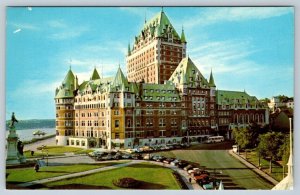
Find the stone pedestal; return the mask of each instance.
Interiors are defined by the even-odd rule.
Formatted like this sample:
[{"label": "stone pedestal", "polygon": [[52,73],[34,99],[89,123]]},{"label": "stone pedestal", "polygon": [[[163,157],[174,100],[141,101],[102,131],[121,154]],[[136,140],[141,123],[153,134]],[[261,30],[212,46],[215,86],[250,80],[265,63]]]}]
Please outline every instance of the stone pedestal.
[{"label": "stone pedestal", "polygon": [[11,164],[17,164],[24,163],[26,162],[26,158],[22,155],[19,153],[18,148],[18,136],[14,127],[13,127],[11,128],[10,128],[8,137],[7,138],[7,155],[6,164],[10,165]]}]

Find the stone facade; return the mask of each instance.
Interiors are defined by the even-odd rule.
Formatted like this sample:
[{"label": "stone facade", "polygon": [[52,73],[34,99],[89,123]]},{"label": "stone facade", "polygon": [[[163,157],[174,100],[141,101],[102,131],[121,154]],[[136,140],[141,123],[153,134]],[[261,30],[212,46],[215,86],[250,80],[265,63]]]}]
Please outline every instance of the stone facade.
[{"label": "stone facade", "polygon": [[58,145],[68,145],[87,148],[130,148],[148,145],[161,145],[191,141],[200,141],[212,135],[223,135],[230,139],[232,138],[231,132],[233,128],[245,127],[252,122],[263,124],[268,123],[268,113],[266,107],[259,102],[254,96],[250,96],[245,92],[235,92],[216,90],[212,71],[208,80],[204,77],[192,60],[186,56],[186,42],[184,32],[179,36],[163,11],[145,24],[140,35],[136,37],[133,48],[128,47],[127,66],[127,78],[119,67],[115,77],[101,78],[95,68],[92,74],[91,79],[80,84],[70,69],[61,86],[56,89],[55,101],[56,105],[56,139]]}]

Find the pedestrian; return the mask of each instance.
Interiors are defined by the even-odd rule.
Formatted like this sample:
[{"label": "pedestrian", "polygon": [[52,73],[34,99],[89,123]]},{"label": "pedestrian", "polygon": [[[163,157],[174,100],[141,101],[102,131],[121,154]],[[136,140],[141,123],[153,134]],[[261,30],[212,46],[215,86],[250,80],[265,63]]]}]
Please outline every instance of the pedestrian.
[{"label": "pedestrian", "polygon": [[34,169],[37,173],[39,170],[39,164],[37,162],[34,167]]},{"label": "pedestrian", "polygon": [[192,181],[192,179],[190,177],[189,180],[190,184]]},{"label": "pedestrian", "polygon": [[31,151],[31,156],[35,155],[34,154],[34,151]]}]

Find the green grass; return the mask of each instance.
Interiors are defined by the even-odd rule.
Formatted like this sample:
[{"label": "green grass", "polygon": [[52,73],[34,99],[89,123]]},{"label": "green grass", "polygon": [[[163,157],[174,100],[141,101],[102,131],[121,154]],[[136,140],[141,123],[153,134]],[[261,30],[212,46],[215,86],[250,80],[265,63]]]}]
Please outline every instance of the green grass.
[{"label": "green grass", "polygon": [[24,168],[10,169],[6,169],[6,172],[10,174],[7,178],[7,182],[27,182],[42,179],[54,177],[67,174],[85,171],[102,167],[114,165],[115,164],[126,163],[126,161],[122,161],[118,162],[111,163],[91,164],[80,164],[76,165],[60,166],[51,166],[41,167],[38,173],[32,168]]},{"label": "green grass", "polygon": [[[75,147],[63,146],[45,146],[43,149],[44,152],[53,153],[59,154],[60,153],[70,153],[74,152],[74,153],[76,152],[85,151],[85,149]],[[37,148],[40,150],[41,150],[41,148]]]},{"label": "green grass", "polygon": [[[269,164],[270,166],[269,160],[268,160],[261,158],[260,162],[261,166],[261,170],[262,170],[268,174],[276,180],[279,181],[283,179],[283,167],[277,163],[272,162],[272,173],[270,173],[269,168]],[[252,152],[247,152],[247,160],[256,166],[258,166],[258,162],[259,162],[257,153],[254,151],[250,151]],[[239,154],[241,154],[245,159],[245,154],[244,152]],[[287,166],[285,166],[285,174],[287,171]]]},{"label": "green grass", "polygon": [[[180,159],[189,161],[199,163],[201,167],[211,172],[212,176],[216,176],[218,178],[222,180],[225,187],[225,189],[270,189],[274,186],[260,177],[255,173],[237,160],[234,157],[230,156],[226,150],[175,150],[173,151],[159,152],[158,154],[170,157],[175,157]],[[215,170],[216,174],[213,174]]]},{"label": "green grass", "polygon": [[[40,151],[35,151],[33,156],[31,156],[31,153],[28,149],[27,151],[23,151],[25,152],[23,153],[26,158],[42,158],[43,156],[46,157],[46,153],[45,152],[43,153]],[[62,153],[48,153],[48,156],[61,156],[65,154]]]},{"label": "green grass", "polygon": [[49,183],[46,184],[47,187],[52,188],[67,188],[67,186],[72,189],[77,188],[84,188],[88,189],[94,188],[109,189],[123,189],[113,185],[113,180],[125,177],[130,177],[143,182],[139,189],[181,189],[177,182],[172,173],[172,170],[167,168],[152,164],[148,163],[139,163],[141,164],[136,164],[125,167],[115,169],[81,177],[65,180]]}]

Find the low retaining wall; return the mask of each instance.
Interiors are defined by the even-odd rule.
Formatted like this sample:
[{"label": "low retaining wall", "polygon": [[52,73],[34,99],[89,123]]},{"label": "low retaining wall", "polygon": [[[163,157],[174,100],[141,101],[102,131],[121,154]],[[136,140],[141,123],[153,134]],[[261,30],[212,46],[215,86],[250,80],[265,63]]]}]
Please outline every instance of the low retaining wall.
[{"label": "low retaining wall", "polygon": [[256,173],[267,180],[274,185],[278,185],[276,184],[280,183],[266,173],[259,169],[255,166],[237,154],[232,151],[233,150],[228,150],[229,154],[236,158],[237,159],[241,162],[246,166],[251,169]]}]

